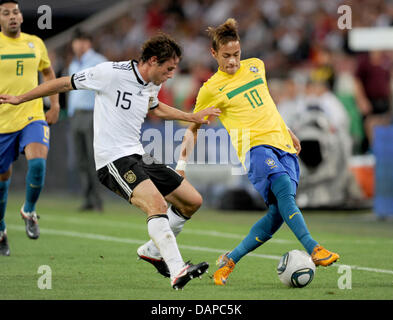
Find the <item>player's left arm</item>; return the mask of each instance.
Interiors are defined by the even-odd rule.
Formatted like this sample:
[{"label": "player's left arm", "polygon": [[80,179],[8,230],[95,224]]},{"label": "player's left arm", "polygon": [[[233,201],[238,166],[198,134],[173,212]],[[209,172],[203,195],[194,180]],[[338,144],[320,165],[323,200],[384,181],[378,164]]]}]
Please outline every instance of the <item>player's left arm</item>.
[{"label": "player's left arm", "polygon": [[[54,94],[49,97],[50,101],[50,108],[46,113],[46,120],[48,124],[53,124],[57,122],[59,117],[60,107],[59,100],[59,96],[58,94]],[[52,67],[47,67],[49,68],[46,68],[41,71],[42,73],[44,82],[45,82],[56,79],[56,76],[54,71]]]},{"label": "player's left arm", "polygon": [[156,106],[151,112],[158,117],[167,120],[181,120],[195,123],[204,124],[209,124],[207,117],[214,116],[220,116],[221,110],[217,108],[213,107],[207,108],[199,112],[195,113],[187,113],[167,105],[159,101],[157,108]]}]

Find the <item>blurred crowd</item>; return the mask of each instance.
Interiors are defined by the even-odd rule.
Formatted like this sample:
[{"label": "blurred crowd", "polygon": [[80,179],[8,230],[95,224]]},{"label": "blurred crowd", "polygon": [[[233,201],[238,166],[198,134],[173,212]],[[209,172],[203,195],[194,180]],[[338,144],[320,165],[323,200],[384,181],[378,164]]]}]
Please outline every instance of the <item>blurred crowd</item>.
[{"label": "blurred crowd", "polygon": [[[339,16],[338,7],[344,4],[352,8],[352,27],[372,27],[393,26],[393,0],[241,0],[154,0],[135,7],[112,23],[102,27],[93,34],[93,47],[109,60],[118,61],[138,58],[141,45],[147,38],[159,30],[169,33],[182,45],[184,51],[183,58],[177,76],[165,84],[160,94],[162,101],[188,111],[192,110],[199,87],[216,71],[217,67],[210,54],[210,43],[206,32],[207,26],[216,26],[230,17],[237,19],[242,43],[242,58],[259,57],[265,62],[269,89],[281,113],[289,126],[296,125],[295,118],[309,107],[316,107],[325,112],[334,130],[343,130],[348,136],[348,153],[361,154],[369,151],[372,139],[372,128],[377,124],[386,124],[391,122],[390,112],[392,103],[392,69],[393,56],[391,52],[354,53],[348,46],[348,30],[340,30],[337,25]],[[70,48],[56,55],[63,61],[62,66],[66,67],[72,59],[72,52]]]}]

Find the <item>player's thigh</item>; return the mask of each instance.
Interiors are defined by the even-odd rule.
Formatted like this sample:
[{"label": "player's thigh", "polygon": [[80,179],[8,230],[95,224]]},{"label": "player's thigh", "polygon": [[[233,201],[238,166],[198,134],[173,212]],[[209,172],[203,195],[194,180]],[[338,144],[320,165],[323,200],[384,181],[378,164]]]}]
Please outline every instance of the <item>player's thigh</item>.
[{"label": "player's thigh", "polygon": [[149,215],[166,213],[167,209],[166,201],[157,188],[151,181],[149,176],[145,171],[141,164],[141,156],[135,155],[123,157],[112,162],[101,168],[97,171],[98,177],[101,183],[109,189],[123,198],[127,201],[137,206],[147,214]]},{"label": "player's thigh", "polygon": [[149,155],[145,154],[142,159],[142,165],[144,170],[152,181],[156,187],[164,197],[170,194],[174,191],[181,185],[184,178],[173,169],[167,165],[161,163]]},{"label": "player's thigh", "polygon": [[137,185],[133,191],[131,195],[130,202],[134,205],[138,207],[143,211],[149,216],[159,214],[166,214],[167,206],[166,202],[164,198],[156,187],[150,179],[146,179]]},{"label": "player's thigh", "polygon": [[202,204],[203,200],[200,194],[185,178],[178,187],[173,191],[166,196],[165,197],[166,200],[177,208],[183,215],[190,216],[198,210]]}]

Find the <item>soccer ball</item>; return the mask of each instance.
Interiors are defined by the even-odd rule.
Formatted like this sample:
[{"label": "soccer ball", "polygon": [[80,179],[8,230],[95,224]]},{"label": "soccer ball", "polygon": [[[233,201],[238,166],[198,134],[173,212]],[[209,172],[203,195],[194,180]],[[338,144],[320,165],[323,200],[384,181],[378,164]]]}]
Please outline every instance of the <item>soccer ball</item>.
[{"label": "soccer ball", "polygon": [[312,260],[310,256],[305,251],[295,250],[291,250],[283,255],[281,258],[277,268],[278,277],[282,283],[289,287],[295,287],[299,288],[304,287],[310,283],[313,279],[315,272],[315,265]]}]

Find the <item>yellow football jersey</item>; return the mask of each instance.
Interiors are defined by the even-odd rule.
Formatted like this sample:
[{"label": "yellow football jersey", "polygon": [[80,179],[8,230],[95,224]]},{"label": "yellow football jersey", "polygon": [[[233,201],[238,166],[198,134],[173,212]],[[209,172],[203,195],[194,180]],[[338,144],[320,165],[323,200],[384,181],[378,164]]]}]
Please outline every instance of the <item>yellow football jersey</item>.
[{"label": "yellow football jersey", "polygon": [[203,85],[199,91],[194,112],[197,112],[209,107],[214,106],[221,109],[220,120],[230,135],[232,143],[237,152],[240,161],[244,163],[246,154],[250,148],[260,145],[269,145],[290,153],[296,153],[292,140],[286,126],[271,97],[268,88],[266,80],[264,63],[260,60],[256,58],[241,60],[241,66],[235,74],[231,75],[219,70]]},{"label": "yellow football jersey", "polygon": [[[38,72],[50,67],[50,62],[45,45],[41,39],[36,36],[22,33],[19,38],[9,38],[0,32],[0,94],[20,95],[34,89],[38,84]],[[22,129],[32,121],[41,120],[45,120],[42,99],[36,99],[17,106],[6,104],[0,106],[0,133],[8,133],[17,131]]]}]

